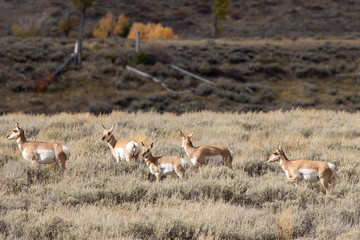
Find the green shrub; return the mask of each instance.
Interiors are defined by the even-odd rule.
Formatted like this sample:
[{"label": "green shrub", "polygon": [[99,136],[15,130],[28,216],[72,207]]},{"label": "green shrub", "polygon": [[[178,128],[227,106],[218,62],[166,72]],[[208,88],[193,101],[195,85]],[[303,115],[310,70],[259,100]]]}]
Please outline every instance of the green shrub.
[{"label": "green shrub", "polygon": [[107,60],[109,60],[113,63],[115,63],[117,59],[118,58],[116,54],[108,53],[109,54],[105,54],[104,58]]},{"label": "green shrub", "polygon": [[142,51],[138,51],[140,52],[135,52],[131,57],[131,62],[129,62],[133,65],[143,64],[146,65],[150,65],[154,63],[154,61],[151,56],[146,53]]}]

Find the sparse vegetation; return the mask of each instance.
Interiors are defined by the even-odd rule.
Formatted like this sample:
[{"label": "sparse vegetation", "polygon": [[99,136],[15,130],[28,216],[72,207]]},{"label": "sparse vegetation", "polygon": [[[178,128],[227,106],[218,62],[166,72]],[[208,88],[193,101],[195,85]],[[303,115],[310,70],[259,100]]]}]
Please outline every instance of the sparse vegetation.
[{"label": "sparse vegetation", "polygon": [[[154,112],[130,114],[123,112],[114,112],[109,115],[93,116],[89,114],[60,114],[51,116],[39,115],[11,114],[2,116],[0,133],[3,137],[13,128],[15,121],[19,121],[27,131],[28,139],[59,141],[67,144],[71,150],[67,173],[63,176],[56,166],[32,166],[23,159],[15,143],[2,138],[0,144],[2,148],[0,166],[0,237],[10,239],[44,239],[155,238],[159,239],[170,238],[204,239],[211,238],[252,239],[308,239],[319,238],[328,239],[337,238],[356,239],[360,237],[358,216],[360,209],[358,191],[360,180],[359,176],[358,145],[359,132],[356,123],[360,115],[342,112],[307,110],[296,110],[287,112],[255,113],[240,114],[204,112],[176,115],[168,113],[160,114]],[[192,167],[187,171],[188,180],[184,183],[175,176],[167,176],[159,185],[148,179],[149,171],[144,163],[116,163],[105,143],[101,142],[101,123],[109,125],[115,124],[119,136],[148,142],[155,141],[154,150],[157,154],[183,155],[178,129],[196,133],[194,144],[225,145],[235,151],[234,172],[225,167],[206,167],[201,174]],[[319,183],[285,184],[285,174],[277,164],[265,163],[266,156],[281,142],[291,160],[303,158],[328,161],[336,164],[338,177],[337,183],[326,196]],[[158,96],[159,102],[163,102],[165,96]]]},{"label": "sparse vegetation", "polygon": [[[314,52],[318,52],[319,48],[331,45],[322,40],[312,40],[311,44],[306,40],[291,41],[287,40],[269,42],[227,41],[223,40],[195,41],[169,40],[143,41],[139,53],[134,53],[134,42],[122,38],[88,39],[84,42],[84,57],[87,66],[82,69],[71,67],[66,68],[62,75],[50,81],[45,75],[53,72],[74,49],[73,39],[64,38],[57,40],[45,37],[20,39],[11,36],[0,40],[0,79],[3,83],[2,105],[0,102],[0,112],[18,111],[37,112],[47,111],[54,113],[61,111],[87,111],[106,102],[110,109],[137,111],[136,107],[140,106],[142,110],[174,111],[178,113],[202,109],[218,111],[267,111],[280,108],[287,110],[298,107],[309,108],[314,107],[358,111],[360,104],[357,96],[360,87],[353,78],[336,79],[334,73],[356,71],[356,62],[343,61],[339,66],[335,55],[341,54],[346,55],[348,59],[355,59],[358,42],[351,40],[344,40],[343,44],[333,53],[321,52],[322,63],[314,63]],[[129,74],[125,66],[130,64],[167,84],[171,90],[184,92],[178,94],[174,104],[160,105],[147,95],[163,95],[164,88],[147,78]],[[215,90],[210,94],[198,79],[186,75],[172,68],[171,63],[216,83]],[[25,92],[21,97],[29,104],[25,110],[15,101],[17,92]],[[132,95],[131,101],[121,104],[114,104],[123,95]],[[246,58],[246,61],[236,60],[230,64],[230,59],[237,55]],[[67,104],[57,104],[59,97]],[[34,95],[33,91],[42,92],[41,95]],[[43,99],[38,105],[38,99]],[[29,87],[30,84],[38,87]]]}]

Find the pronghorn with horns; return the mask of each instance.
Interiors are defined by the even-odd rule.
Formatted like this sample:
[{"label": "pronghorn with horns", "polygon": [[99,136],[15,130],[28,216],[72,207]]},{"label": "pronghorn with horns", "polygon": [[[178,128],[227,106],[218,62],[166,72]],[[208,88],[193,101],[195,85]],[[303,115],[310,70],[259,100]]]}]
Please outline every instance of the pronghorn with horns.
[{"label": "pronghorn with horns", "polygon": [[192,134],[188,135],[183,134],[181,130],[180,132],[182,139],[182,145],[187,155],[191,160],[194,166],[199,166],[201,170],[205,165],[212,164],[223,164],[233,170],[232,163],[234,154],[232,150],[231,150],[226,147],[220,146],[202,146],[194,147],[191,140]]},{"label": "pronghorn with horns", "polygon": [[302,180],[310,182],[316,182],[320,180],[325,189],[327,194],[329,188],[328,184],[335,183],[335,175],[336,177],[335,165],[331,163],[323,161],[298,160],[293,161],[289,161],[285,155],[280,145],[268,158],[267,162],[273,162],[278,161],[280,165],[284,171],[287,177],[287,183],[297,182]]},{"label": "pronghorn with horns", "polygon": [[68,159],[70,155],[70,149],[61,143],[47,142],[26,141],[24,130],[20,126],[18,122],[17,125],[7,137],[8,140],[16,139],[18,147],[22,153],[24,159],[33,163],[48,164],[53,164],[55,161],[62,171],[66,170],[65,163]]},{"label": "pronghorn with horns", "polygon": [[159,182],[161,178],[162,175],[167,175],[175,173],[181,180],[185,180],[186,179],[185,172],[188,166],[187,161],[182,158],[179,156],[160,156],[154,157],[151,152],[152,147],[153,149],[153,144],[152,142],[150,146],[146,147],[142,141],[141,143],[143,147],[143,152],[142,156],[145,160],[145,162],[151,173],[155,175],[156,177],[156,181]]},{"label": "pronghorn with horns", "polygon": [[113,155],[117,162],[124,161],[124,160],[128,162],[133,159],[137,162],[139,158],[140,148],[140,144],[133,140],[121,140],[117,141],[112,133],[114,129],[114,124],[110,129],[106,129],[104,125],[102,125],[103,129],[103,133],[102,140],[107,142],[109,147],[111,150]]}]

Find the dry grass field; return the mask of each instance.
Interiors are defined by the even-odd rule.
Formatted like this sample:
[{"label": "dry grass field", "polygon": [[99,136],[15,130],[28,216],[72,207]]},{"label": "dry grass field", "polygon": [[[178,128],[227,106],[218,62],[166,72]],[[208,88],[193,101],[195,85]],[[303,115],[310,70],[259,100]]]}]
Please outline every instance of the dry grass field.
[{"label": "dry grass field", "polygon": [[[0,116],[0,143],[0,239],[210,239],[360,239],[360,188],[359,131],[360,114],[320,110],[294,110],[287,112],[278,111],[266,113],[225,113],[201,112],[178,115],[172,114],[114,112],[110,115],[70,114],[63,113],[51,116],[41,115],[11,114]],[[192,166],[187,172],[188,180],[182,183],[176,176],[168,176],[156,185],[144,163],[123,163],[117,164],[106,144],[100,140],[102,132],[101,124],[108,126],[115,124],[114,134],[117,139],[134,139],[148,143],[154,140],[154,155],[184,155],[181,145],[179,130],[194,134],[194,144],[225,145],[235,151],[234,172],[225,167],[207,167],[199,174]],[[328,161],[337,165],[338,182],[328,195],[324,194],[319,183],[291,185],[285,183],[286,177],[277,163],[265,163],[266,158],[281,143],[290,160],[305,159]],[[56,166],[33,166],[23,160],[15,141],[9,141],[4,137],[14,128],[16,120],[22,125],[29,140],[58,141],[66,144],[71,150],[71,156],[67,164],[67,172],[63,175]]]}]

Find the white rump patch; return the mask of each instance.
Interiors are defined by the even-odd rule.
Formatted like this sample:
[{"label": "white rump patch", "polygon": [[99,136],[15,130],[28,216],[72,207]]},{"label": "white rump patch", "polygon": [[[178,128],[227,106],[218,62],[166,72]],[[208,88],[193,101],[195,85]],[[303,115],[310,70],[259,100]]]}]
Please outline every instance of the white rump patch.
[{"label": "white rump patch", "polygon": [[63,151],[65,154],[67,158],[68,159],[70,155],[70,150],[67,146],[63,145]]},{"label": "white rump patch", "polygon": [[[130,155],[134,156],[140,152],[140,146],[137,142],[133,141],[131,141],[126,145],[126,149],[128,153],[129,151]],[[134,151],[134,147],[135,145],[135,149]]]},{"label": "white rump patch", "polygon": [[222,163],[223,163],[223,157],[220,155],[214,155],[216,156],[211,156],[205,157],[205,160],[206,164],[211,165],[218,165]]},{"label": "white rump patch", "polygon": [[329,167],[332,172],[332,174],[331,178],[334,178],[336,174],[336,166],[334,164],[330,163],[328,163]]},{"label": "white rump patch", "polygon": [[53,150],[35,150],[34,153],[36,158],[39,163],[44,164],[48,164],[53,163],[55,162],[55,158]]},{"label": "white rump patch", "polygon": [[124,149],[122,148],[116,148],[115,151],[116,155],[120,157],[118,158],[122,161],[125,161],[126,160],[124,152]]},{"label": "white rump patch", "polygon": [[187,169],[188,165],[187,161],[182,158],[181,159],[181,165],[185,171]]},{"label": "white rump patch", "polygon": [[159,164],[157,167],[159,168],[159,172],[162,174],[166,175],[170,174],[174,172],[174,168],[172,164],[170,163],[166,163],[168,164]]},{"label": "white rump patch", "polygon": [[318,172],[316,170],[310,169],[299,169],[298,171],[302,179],[305,179],[303,180],[311,182],[315,182],[319,181],[319,179]]},{"label": "white rump patch", "polygon": [[234,152],[233,151],[229,149],[230,154],[233,159],[234,156]]}]

